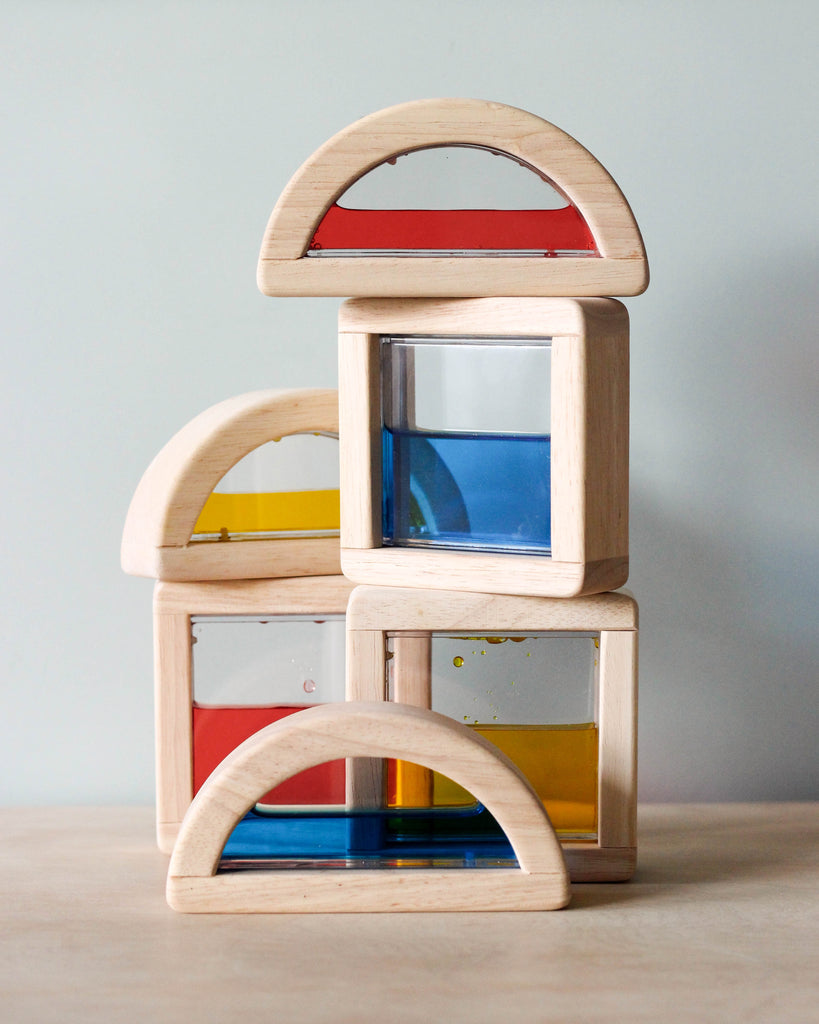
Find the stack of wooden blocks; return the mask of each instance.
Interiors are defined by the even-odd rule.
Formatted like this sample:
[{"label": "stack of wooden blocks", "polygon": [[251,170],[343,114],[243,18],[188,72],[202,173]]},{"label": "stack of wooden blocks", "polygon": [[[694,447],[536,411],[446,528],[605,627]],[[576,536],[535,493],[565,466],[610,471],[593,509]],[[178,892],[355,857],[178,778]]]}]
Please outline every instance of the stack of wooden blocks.
[{"label": "stack of wooden blocks", "polygon": [[[569,135],[532,114],[496,103],[440,99],[401,105],[364,118],[327,142],[297,171],[273,211],[262,246],[258,285],[268,295],[345,295],[339,322],[339,391],[259,392],[223,403],[194,420],[166,446],[145,474],[130,509],[122,548],[125,571],[155,577],[158,821],[159,846],[173,855],[167,880],[170,905],[182,911],[275,911],[553,909],[569,902],[570,881],[625,881],[635,865],[637,607],[620,588],[628,577],[628,315],[613,295],[639,295],[649,280],[642,240],[627,202],[605,169]],[[266,863],[264,870],[224,870],[222,852],[237,823],[275,786],[307,768],[346,757],[344,810],[354,824],[379,811],[440,810],[473,800],[490,812],[514,852],[505,866],[456,870],[430,855],[421,866],[349,867],[361,851],[352,826],[348,862],[319,870]],[[223,759],[207,780],[195,781],[191,620],[198,616],[323,616],[346,614],[346,699],[276,716]],[[207,537],[196,523],[222,476],[249,452],[284,435],[338,434],[340,462],[340,551],[338,535],[239,537],[226,526]],[[554,210],[351,210],[338,201],[367,172],[397,158],[443,147],[473,147],[510,157],[554,186],[564,205]]]}]

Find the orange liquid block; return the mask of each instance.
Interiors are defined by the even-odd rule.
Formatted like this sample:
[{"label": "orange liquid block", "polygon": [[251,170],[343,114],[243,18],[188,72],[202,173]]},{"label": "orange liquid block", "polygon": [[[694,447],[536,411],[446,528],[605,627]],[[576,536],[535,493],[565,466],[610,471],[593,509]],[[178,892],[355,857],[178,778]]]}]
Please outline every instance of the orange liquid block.
[{"label": "orange liquid block", "polygon": [[194,528],[194,534],[239,534],[259,532],[281,532],[338,530],[340,523],[340,502],[338,489],[282,492],[224,493],[215,491],[211,494],[201,512]]},{"label": "orange liquid block", "polygon": [[[555,830],[560,834],[582,837],[595,835],[597,830],[598,728],[594,723],[563,725],[486,725],[470,726],[494,744],[520,768],[542,800]],[[388,799],[390,806],[402,807],[454,806],[474,803],[473,797],[450,779],[411,763],[396,761],[390,765],[388,777]]]}]

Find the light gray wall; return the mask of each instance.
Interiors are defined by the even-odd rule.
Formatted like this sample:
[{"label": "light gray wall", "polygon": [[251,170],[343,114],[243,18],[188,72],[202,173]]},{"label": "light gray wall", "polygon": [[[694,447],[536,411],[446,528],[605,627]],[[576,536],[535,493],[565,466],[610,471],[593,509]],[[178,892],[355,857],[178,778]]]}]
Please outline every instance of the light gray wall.
[{"label": "light gray wall", "polygon": [[632,588],[642,607],[641,792],[647,800],[777,799],[818,797],[819,369],[815,334],[816,172],[815,3],[507,1],[319,2],[35,2],[0,3],[0,135],[2,150],[2,549],[3,713],[0,717],[0,801],[22,803],[151,801],[153,787],[150,582],[120,575],[119,536],[131,493],[154,452],[194,414],[223,397],[264,386],[335,385],[335,300],[272,300],[255,291],[255,263],[266,218],[290,174],[322,141],[363,114],[411,98],[458,94],[499,100],[537,112],[574,135],[606,165],[628,196],[644,234],[654,278],[648,294],[632,300]]}]

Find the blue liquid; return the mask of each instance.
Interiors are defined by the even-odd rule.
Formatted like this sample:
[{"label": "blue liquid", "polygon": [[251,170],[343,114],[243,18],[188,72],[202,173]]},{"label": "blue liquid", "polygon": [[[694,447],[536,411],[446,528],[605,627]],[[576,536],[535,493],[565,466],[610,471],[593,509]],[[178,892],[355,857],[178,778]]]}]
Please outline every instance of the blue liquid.
[{"label": "blue liquid", "polygon": [[551,548],[551,517],[550,484],[551,436],[435,433],[383,429],[383,534],[385,545],[415,545],[493,550],[526,551],[548,554]]},{"label": "blue liquid", "polygon": [[252,809],[237,825],[225,845],[220,866],[222,870],[258,867],[390,867],[400,861],[400,866],[426,866],[433,859],[436,867],[515,867],[518,863],[510,844],[492,815],[480,804],[466,807],[351,813],[339,812],[260,813]]}]

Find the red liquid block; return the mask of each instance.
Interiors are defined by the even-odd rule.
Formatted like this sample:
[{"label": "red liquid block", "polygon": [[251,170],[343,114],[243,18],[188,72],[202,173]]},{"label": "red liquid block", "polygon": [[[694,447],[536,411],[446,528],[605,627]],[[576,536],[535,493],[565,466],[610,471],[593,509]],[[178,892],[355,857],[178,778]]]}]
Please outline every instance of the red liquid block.
[{"label": "red liquid block", "polygon": [[348,209],[334,204],[328,210],[318,227],[310,245],[310,249],[470,250],[534,250],[550,256],[561,250],[597,252],[595,242],[585,222],[574,206],[553,210],[372,210]]},{"label": "red liquid block", "polygon": [[[198,791],[211,773],[225,757],[245,740],[264,727],[302,709],[294,706],[202,707],[193,704],[193,774],[194,794]],[[285,804],[345,804],[345,761],[341,759],[313,767],[289,779],[259,799],[260,803],[280,805]]]}]

